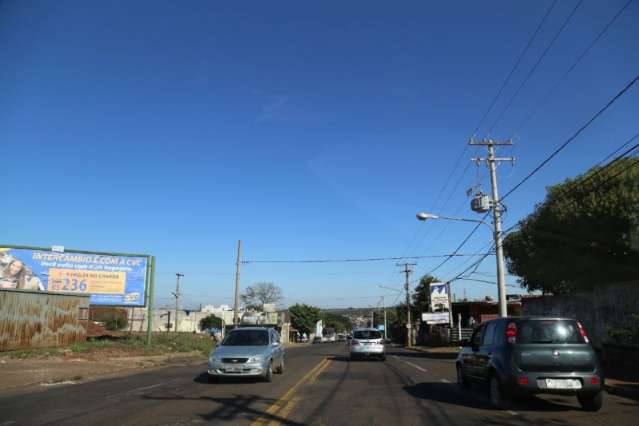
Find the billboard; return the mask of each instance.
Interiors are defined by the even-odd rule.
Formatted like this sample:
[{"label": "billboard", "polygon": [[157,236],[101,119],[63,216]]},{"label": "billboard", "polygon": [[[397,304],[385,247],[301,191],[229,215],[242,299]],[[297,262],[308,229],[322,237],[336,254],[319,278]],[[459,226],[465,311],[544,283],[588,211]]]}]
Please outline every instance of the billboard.
[{"label": "billboard", "polygon": [[17,248],[0,248],[0,289],[17,289],[90,295],[90,304],[101,305],[144,306],[147,280],[147,256],[126,256],[68,251],[59,248],[55,251],[43,249]]},{"label": "billboard", "polygon": [[435,313],[422,313],[422,320],[428,324],[447,324],[450,322],[449,313],[445,312],[439,312]]},{"label": "billboard", "polygon": [[448,289],[448,285],[445,283],[430,283],[430,296],[431,310],[434,312],[446,311],[450,310]]}]

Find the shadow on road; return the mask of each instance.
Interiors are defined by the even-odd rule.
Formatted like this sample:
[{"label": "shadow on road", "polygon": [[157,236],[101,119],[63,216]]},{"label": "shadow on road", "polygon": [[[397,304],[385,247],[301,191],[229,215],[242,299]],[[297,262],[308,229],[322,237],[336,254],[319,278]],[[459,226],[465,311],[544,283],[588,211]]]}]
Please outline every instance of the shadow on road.
[{"label": "shadow on road", "polygon": [[[465,390],[460,388],[457,384],[432,382],[425,382],[403,387],[407,393],[416,398],[472,408],[494,411],[496,411],[486,396],[482,394],[480,389]],[[560,412],[565,411],[580,410],[577,406],[568,404],[574,404],[573,398],[567,399],[559,397],[551,397],[544,399],[534,396],[519,398],[512,402],[512,408],[517,410],[528,411]]]},{"label": "shadow on road", "polygon": [[261,418],[267,423],[273,421],[284,425],[297,426],[301,426],[301,424],[279,416],[276,414],[270,414],[263,410],[251,406],[257,403],[262,403],[269,407],[276,401],[270,398],[263,398],[256,395],[231,395],[224,397],[202,396],[155,396],[145,395],[143,399],[159,401],[183,401],[187,402],[198,401],[208,401],[219,406],[212,411],[205,413],[196,413],[199,417],[206,421],[213,421],[217,420],[226,421],[238,421],[241,419],[246,419],[253,421]]},{"label": "shadow on road", "polygon": [[[215,385],[233,384],[242,383],[252,383],[263,382],[259,377],[223,377],[216,380]],[[204,384],[209,384],[208,373],[204,372],[194,378],[193,382]]]},{"label": "shadow on road", "polygon": [[456,359],[458,355],[457,353],[439,352],[429,352],[407,351],[397,351],[387,350],[387,355],[393,355],[405,357],[420,358],[432,359],[437,360],[452,360]]},{"label": "shadow on road", "polygon": [[606,386],[607,392],[614,395],[632,399],[635,401],[639,401],[639,384],[631,383],[615,384],[615,386]]}]

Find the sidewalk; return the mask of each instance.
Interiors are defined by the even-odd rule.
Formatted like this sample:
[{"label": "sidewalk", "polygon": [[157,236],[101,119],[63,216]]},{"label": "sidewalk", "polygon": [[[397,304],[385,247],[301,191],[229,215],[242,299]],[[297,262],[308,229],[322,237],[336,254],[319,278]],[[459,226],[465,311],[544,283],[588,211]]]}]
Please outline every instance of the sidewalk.
[{"label": "sidewalk", "polygon": [[[639,401],[639,381],[626,381],[605,377],[605,388],[608,393],[615,395]],[[410,350],[424,353],[426,357],[430,355],[432,358],[448,359],[454,359],[460,350],[460,347],[432,347],[415,346],[408,348],[404,348]]]},{"label": "sidewalk", "polygon": [[201,352],[192,352],[150,356],[118,357],[108,359],[94,360],[78,357],[61,357],[26,359],[16,359],[6,358],[0,359],[0,394],[9,391],[18,391],[22,389],[37,386],[51,386],[86,381],[103,376],[113,376],[123,374],[131,374],[137,371],[173,364],[187,365],[206,361]]}]

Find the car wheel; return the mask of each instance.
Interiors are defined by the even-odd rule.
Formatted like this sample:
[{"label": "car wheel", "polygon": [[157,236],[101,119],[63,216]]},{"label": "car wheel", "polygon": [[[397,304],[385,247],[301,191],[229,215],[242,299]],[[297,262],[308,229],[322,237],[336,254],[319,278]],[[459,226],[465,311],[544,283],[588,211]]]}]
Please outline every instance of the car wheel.
[{"label": "car wheel", "polygon": [[208,382],[211,383],[217,383],[218,381],[218,377],[214,376],[215,375],[208,374]]},{"label": "car wheel", "polygon": [[502,410],[508,408],[508,402],[504,395],[502,386],[501,385],[496,374],[492,374],[489,384],[489,394],[491,402],[495,408]]},{"label": "car wheel", "polygon": [[354,361],[356,360],[356,356],[354,354],[350,354],[350,361]]},{"label": "car wheel", "polygon": [[264,374],[263,377],[263,381],[266,382],[271,382],[272,380],[273,371],[272,364],[272,360],[268,365],[267,370]]},{"label": "car wheel", "polygon": [[280,364],[277,369],[276,372],[279,374],[283,374],[284,372],[284,357],[282,357]]},{"label": "car wheel", "polygon": [[384,362],[386,361],[386,357],[387,356],[383,355],[380,357],[380,361]]},{"label": "car wheel", "polygon": [[457,384],[463,388],[467,388],[469,387],[469,383],[466,377],[464,376],[463,371],[461,365],[457,365],[456,369],[457,373]]},{"label": "car wheel", "polygon": [[584,410],[589,411],[599,411],[603,404],[603,392],[600,391],[594,394],[579,394],[577,397],[580,404]]}]

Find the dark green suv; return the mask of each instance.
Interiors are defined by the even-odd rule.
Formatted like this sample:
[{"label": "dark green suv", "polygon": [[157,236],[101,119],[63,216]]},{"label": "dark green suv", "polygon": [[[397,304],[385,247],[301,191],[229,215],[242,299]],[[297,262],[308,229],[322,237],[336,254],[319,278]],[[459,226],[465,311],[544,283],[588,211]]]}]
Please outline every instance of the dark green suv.
[{"label": "dark green suv", "polygon": [[604,379],[595,353],[581,324],[573,319],[541,317],[510,317],[487,321],[475,330],[469,342],[465,344],[456,361],[458,383],[465,387],[472,381],[478,381],[488,384],[490,399],[497,408],[506,408],[510,399],[514,396],[541,393],[576,395],[584,410],[597,411],[602,407]]}]

